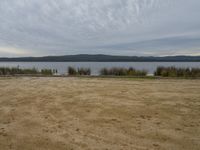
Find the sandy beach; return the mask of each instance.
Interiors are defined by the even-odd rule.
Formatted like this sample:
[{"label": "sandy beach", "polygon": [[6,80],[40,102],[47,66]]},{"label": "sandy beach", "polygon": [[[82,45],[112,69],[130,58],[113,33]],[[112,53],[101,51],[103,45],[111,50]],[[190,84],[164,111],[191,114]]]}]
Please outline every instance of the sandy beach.
[{"label": "sandy beach", "polygon": [[16,78],[0,78],[0,149],[3,150],[170,150],[200,150],[200,80],[170,79],[128,79],[74,78],[54,78],[20,77]]}]

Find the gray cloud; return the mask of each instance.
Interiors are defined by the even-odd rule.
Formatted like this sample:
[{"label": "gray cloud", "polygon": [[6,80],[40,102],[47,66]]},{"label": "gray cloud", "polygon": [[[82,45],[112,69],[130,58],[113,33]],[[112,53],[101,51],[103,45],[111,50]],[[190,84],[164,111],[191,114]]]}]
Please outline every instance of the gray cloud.
[{"label": "gray cloud", "polygon": [[53,0],[0,0],[0,56],[27,56],[75,54],[82,53],[89,53],[93,54],[98,53],[124,55],[171,55],[182,54],[199,55],[200,47],[200,22],[199,18],[200,10],[200,0],[194,0],[112,0]]}]

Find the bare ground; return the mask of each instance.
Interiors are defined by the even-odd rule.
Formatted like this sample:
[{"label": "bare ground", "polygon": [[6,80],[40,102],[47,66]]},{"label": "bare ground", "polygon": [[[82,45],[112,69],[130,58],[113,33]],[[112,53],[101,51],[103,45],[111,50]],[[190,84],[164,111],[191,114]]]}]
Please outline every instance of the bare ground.
[{"label": "bare ground", "polygon": [[105,79],[73,78],[38,78],[24,77],[22,78],[0,78],[0,150],[7,150],[11,149],[16,150],[170,150],[200,150],[200,80],[173,80],[123,79]]}]

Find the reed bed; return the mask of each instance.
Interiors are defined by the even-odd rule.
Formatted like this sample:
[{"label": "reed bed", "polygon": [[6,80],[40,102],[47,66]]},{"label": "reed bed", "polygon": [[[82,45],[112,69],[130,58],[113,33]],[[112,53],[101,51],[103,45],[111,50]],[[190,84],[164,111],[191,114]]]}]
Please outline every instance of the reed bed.
[{"label": "reed bed", "polygon": [[[159,66],[154,73],[154,76],[157,77],[191,77],[193,78],[200,77],[200,68],[181,68],[170,66],[172,67],[167,67]],[[53,69],[43,69],[39,70],[35,68],[21,69],[23,68],[15,67],[0,67],[0,74],[1,76],[12,75],[43,75],[52,76],[57,74],[57,70]],[[131,67],[130,68],[114,67],[112,68],[102,68],[99,73],[99,76],[128,76],[143,77],[147,76],[148,72],[145,70],[138,70]],[[81,67],[81,68],[68,67],[68,75],[71,76],[91,76],[91,69],[89,68],[85,68]]]},{"label": "reed bed", "polygon": [[90,76],[91,74],[91,69],[89,68],[77,68],[77,69],[72,67],[68,67],[68,75],[74,76],[78,75],[83,76]]},{"label": "reed bed", "polygon": [[145,70],[137,70],[131,67],[127,69],[128,68],[119,68],[115,67],[113,68],[109,68],[111,69],[105,68],[101,69],[100,71],[100,75],[107,76],[145,76],[147,75],[147,71]]},{"label": "reed bed", "polygon": [[53,69],[45,69],[39,70],[35,68],[28,69],[24,69],[17,67],[11,67],[13,68],[7,67],[0,67],[0,75],[53,75],[58,71]]},{"label": "reed bed", "polygon": [[154,76],[170,77],[200,77],[200,68],[182,68],[172,67],[174,66],[170,67],[166,67],[160,66],[161,67],[157,67],[156,71],[154,72]]}]

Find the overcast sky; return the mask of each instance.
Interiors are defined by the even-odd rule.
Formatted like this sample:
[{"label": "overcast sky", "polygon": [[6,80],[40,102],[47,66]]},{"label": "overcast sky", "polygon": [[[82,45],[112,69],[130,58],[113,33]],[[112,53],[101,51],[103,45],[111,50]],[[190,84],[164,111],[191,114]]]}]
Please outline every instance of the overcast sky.
[{"label": "overcast sky", "polygon": [[168,55],[200,55],[200,0],[0,0],[0,57],[27,56],[59,55],[82,54],[101,54],[124,55],[140,55],[138,56],[149,55],[161,56]]}]

